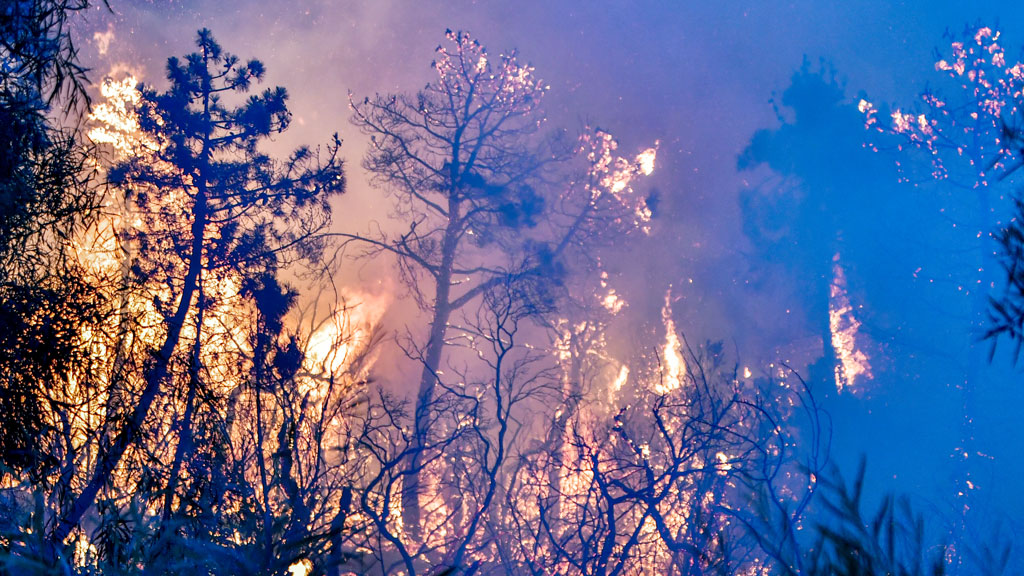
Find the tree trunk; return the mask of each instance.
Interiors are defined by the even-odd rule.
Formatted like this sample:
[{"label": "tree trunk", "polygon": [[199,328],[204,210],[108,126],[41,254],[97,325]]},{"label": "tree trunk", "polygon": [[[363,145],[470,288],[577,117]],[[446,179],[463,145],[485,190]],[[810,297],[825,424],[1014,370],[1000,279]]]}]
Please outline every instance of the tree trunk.
[{"label": "tree trunk", "polygon": [[548,473],[548,493],[549,507],[552,519],[557,522],[561,517],[561,477],[564,465],[564,455],[566,426],[575,414],[582,392],[582,373],[583,355],[586,353],[579,341],[579,335],[574,331],[570,334],[569,349],[571,357],[569,371],[564,382],[563,395],[562,413],[555,418],[548,441],[551,461]]},{"label": "tree trunk", "polygon": [[421,470],[424,450],[428,444],[430,413],[439,372],[448,324],[453,309],[450,296],[455,258],[457,253],[460,222],[458,201],[453,191],[449,201],[447,224],[441,250],[441,261],[435,276],[435,297],[429,338],[422,361],[422,368],[414,416],[414,434],[409,463],[402,485],[403,528],[412,541],[419,541],[421,533],[421,517],[419,499],[421,488]]},{"label": "tree trunk", "polygon": [[443,275],[444,283],[439,277],[437,295],[428,344],[425,351],[414,417],[414,445],[412,449],[407,474],[403,479],[402,502],[404,530],[412,538],[417,541],[421,534],[419,497],[421,480],[420,475],[423,458],[423,453],[428,441],[431,404],[434,399],[434,388],[438,379],[437,371],[440,365],[451,308],[448,302],[450,283],[450,274]]},{"label": "tree trunk", "polygon": [[134,443],[164,380],[168,377],[171,358],[180,340],[181,334],[195,295],[202,266],[202,253],[205,228],[207,221],[204,187],[201,188],[196,198],[194,214],[195,218],[191,226],[192,240],[188,269],[183,282],[181,296],[175,313],[168,321],[168,332],[146,375],[146,385],[129,419],[120,430],[107,450],[100,454],[97,468],[88,483],[73,503],[69,512],[57,524],[50,535],[50,543],[54,551],[60,547],[74,528],[78,526],[85,513],[94,503],[99,491],[109,480],[129,446]]}]

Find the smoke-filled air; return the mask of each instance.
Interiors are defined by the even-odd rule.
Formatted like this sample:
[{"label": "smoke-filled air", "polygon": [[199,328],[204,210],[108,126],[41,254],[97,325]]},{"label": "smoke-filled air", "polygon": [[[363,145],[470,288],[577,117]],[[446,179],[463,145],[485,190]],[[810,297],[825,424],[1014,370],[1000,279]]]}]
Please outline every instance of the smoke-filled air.
[{"label": "smoke-filled air", "polygon": [[1024,574],[1024,68],[1024,4],[907,0],[485,2],[481,0],[1,0],[0,5],[0,576],[713,576],[963,576]]}]

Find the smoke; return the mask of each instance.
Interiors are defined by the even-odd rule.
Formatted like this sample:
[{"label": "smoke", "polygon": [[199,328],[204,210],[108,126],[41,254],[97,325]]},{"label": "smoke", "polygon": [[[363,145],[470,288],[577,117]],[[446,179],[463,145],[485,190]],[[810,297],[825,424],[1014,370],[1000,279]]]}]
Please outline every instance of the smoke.
[{"label": "smoke", "polygon": [[[619,139],[623,150],[638,150],[659,139],[658,167],[641,186],[653,198],[650,236],[602,253],[602,266],[617,297],[628,303],[615,323],[619,352],[659,330],[666,315],[691,343],[724,339],[755,378],[784,361],[811,377],[832,338],[828,311],[835,253],[843,255],[846,297],[861,331],[879,344],[865,352],[876,378],[869,399],[829,398],[838,423],[836,450],[847,463],[868,450],[870,467],[888,487],[925,493],[938,502],[949,492],[949,457],[957,441],[948,422],[958,421],[963,353],[978,337],[945,321],[956,316],[956,280],[944,270],[965,263],[928,193],[897,189],[886,158],[860,156],[863,133],[854,95],[860,90],[892,102],[910,102],[935,70],[931,48],[941,42],[942,31],[975,20],[1023,21],[1024,7],[999,2],[825,3],[811,1],[734,4],[600,1],[578,8],[552,2],[489,3],[393,0],[358,4],[313,0],[247,3],[155,0],[144,3],[114,2],[115,15],[95,12],[82,35],[94,41],[83,59],[97,71],[128,61],[139,78],[160,86],[165,58],[190,52],[196,28],[210,27],[229,51],[266,62],[269,84],[288,87],[295,123],[276,145],[287,151],[301,143],[325,142],[335,130],[343,136],[350,190],[336,205],[335,229],[356,232],[389,225],[390,198],[372,186],[360,163],[368,142],[349,124],[348,97],[414,91],[430,80],[432,53],[446,28],[470,30],[495,53],[516,47],[551,87],[547,121],[572,133],[587,123],[601,126]],[[989,476],[977,483],[1009,512],[1024,518],[1024,499],[999,486],[1012,486],[1021,442],[1004,434],[1016,425],[1010,411],[1022,400],[1011,368],[986,369],[976,403],[991,410],[977,420],[977,434]],[[393,263],[383,258],[342,266],[337,283],[387,301],[381,321],[393,334],[419,336],[422,315],[395,283]],[[786,102],[784,92],[797,82],[812,82],[814,73],[793,79],[805,56],[826,56],[837,74],[822,86],[804,85]],[[737,171],[737,159],[747,151],[760,153],[751,170]],[[1006,30],[1004,44],[1018,47],[1023,30]],[[400,371],[390,357],[377,363]]]}]

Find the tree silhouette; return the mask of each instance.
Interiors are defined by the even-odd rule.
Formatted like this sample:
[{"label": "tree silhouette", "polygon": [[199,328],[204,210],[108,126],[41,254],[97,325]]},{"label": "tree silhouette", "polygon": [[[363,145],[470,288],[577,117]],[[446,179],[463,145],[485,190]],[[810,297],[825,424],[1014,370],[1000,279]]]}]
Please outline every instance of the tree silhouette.
[{"label": "tree silhouette", "polygon": [[[873,256],[882,242],[868,224],[879,220],[875,207],[887,197],[884,161],[864,149],[861,122],[835,72],[824,68],[814,71],[806,60],[775,104],[781,125],[777,128],[757,130],[738,159],[738,169],[751,172],[768,167],[772,174],[741,191],[740,203],[744,213],[744,231],[751,242],[755,260],[754,269],[758,287],[762,289],[772,276],[761,271],[772,268],[801,278],[794,298],[801,302],[813,331],[822,341],[823,356],[811,369],[810,377],[815,383],[830,381],[840,389],[849,387],[855,394],[871,373],[867,361],[857,367],[849,355],[863,348],[865,334],[856,334],[846,350],[837,348],[835,334],[840,310],[836,296],[854,294],[862,297],[871,285],[860,263],[877,259]],[[872,274],[895,276],[892,270],[881,264],[872,266]],[[858,315],[869,314],[874,310],[857,310]],[[858,323],[864,319],[850,318]]]},{"label": "tree silhouette", "polygon": [[[403,277],[422,308],[432,313],[428,339],[417,355],[422,359],[422,370],[414,415],[416,443],[421,447],[427,445],[427,407],[432,405],[450,318],[507,273],[525,266],[518,231],[533,224],[544,207],[544,200],[534,189],[542,183],[544,168],[555,152],[546,143],[533,138],[540,126],[539,107],[546,87],[533,74],[532,68],[519,63],[514,53],[493,60],[479,43],[466,34],[448,32],[449,47],[438,47],[438,59],[433,64],[438,78],[414,97],[386,95],[353,103],[355,125],[371,136],[372,147],[363,165],[374,174],[375,182],[395,193],[398,212],[410,221],[408,229],[395,239],[383,235],[371,239],[372,247],[396,254]],[[419,527],[418,473],[407,476],[402,499],[407,529],[415,534]],[[418,470],[422,453],[414,448],[408,468]]]},{"label": "tree silhouette", "polygon": [[[563,273],[565,254],[601,235],[607,236],[650,215],[645,206],[630,195],[629,180],[652,166],[614,157],[615,141],[601,130],[587,135],[578,151],[590,166],[575,182],[557,182],[554,167],[569,158],[572,146],[540,133],[544,120],[541,105],[547,86],[535,76],[533,67],[520,63],[515,52],[494,57],[466,32],[447,32],[448,46],[439,46],[433,67],[438,77],[415,95],[381,95],[352,102],[354,124],[371,137],[371,149],[363,162],[377,184],[394,195],[396,212],[409,226],[395,237],[381,232],[345,236],[368,246],[368,253],[391,253],[396,257],[403,279],[422,309],[431,315],[426,342],[413,346],[412,356],[423,364],[413,414],[416,443],[409,456],[408,470],[418,470],[430,432],[427,411],[446,370],[443,357],[451,324],[468,304],[513,277],[521,286],[515,292],[540,300],[552,300],[551,291]],[[412,473],[404,479],[403,502],[406,529],[414,536],[419,528],[419,473]],[[653,164],[653,149],[646,158]]]},{"label": "tree silhouette", "polygon": [[[200,30],[196,42],[198,51],[181,60],[171,58],[166,69],[170,87],[165,93],[144,88],[139,116],[141,128],[150,141],[148,153],[133,156],[110,171],[110,182],[125,193],[136,220],[122,232],[129,251],[131,282],[148,289],[160,326],[151,341],[151,356],[145,365],[141,388],[131,393],[130,402],[108,443],[100,447],[98,459],[87,481],[51,531],[50,540],[59,547],[109,482],[126,452],[147,430],[146,421],[174,371],[180,370],[179,354],[185,353],[192,395],[201,369],[197,364],[204,336],[204,316],[214,310],[214,299],[233,291],[236,298],[253,300],[255,292],[241,290],[246,278],[260,278],[299,258],[315,257],[321,245],[317,236],[329,224],[329,198],[345,189],[337,140],[321,152],[302,147],[284,161],[273,160],[259,149],[260,143],[288,128],[287,94],[283,88],[268,89],[258,94],[244,96],[264,75],[264,67],[257,59],[244,62],[222,50],[208,30]],[[175,426],[190,426],[188,418]]]}]

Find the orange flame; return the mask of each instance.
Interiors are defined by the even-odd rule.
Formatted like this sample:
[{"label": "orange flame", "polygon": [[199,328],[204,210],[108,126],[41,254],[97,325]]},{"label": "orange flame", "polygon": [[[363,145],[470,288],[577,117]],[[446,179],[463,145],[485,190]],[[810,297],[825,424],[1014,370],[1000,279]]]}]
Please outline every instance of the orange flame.
[{"label": "orange flame", "polygon": [[682,354],[682,343],[680,339],[672,316],[671,301],[671,289],[666,292],[664,305],[662,309],[662,319],[666,332],[665,341],[662,352],[664,367],[661,380],[654,384],[654,391],[659,394],[666,394],[681,387],[687,371],[685,360]]}]

